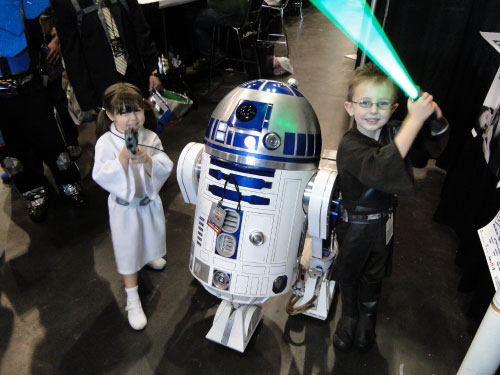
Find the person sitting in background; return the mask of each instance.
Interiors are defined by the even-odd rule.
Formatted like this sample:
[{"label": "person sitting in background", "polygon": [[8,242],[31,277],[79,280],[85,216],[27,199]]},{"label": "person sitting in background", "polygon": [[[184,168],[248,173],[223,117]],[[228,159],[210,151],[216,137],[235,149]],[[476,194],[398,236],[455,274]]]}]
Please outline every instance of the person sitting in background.
[{"label": "person sitting in background", "polygon": [[[209,60],[211,56],[212,40],[212,35],[213,27],[218,26],[226,25],[230,26],[243,24],[248,10],[249,0],[207,0],[208,7],[199,10],[194,22],[194,32],[197,40],[199,52],[203,58]],[[216,47],[214,53],[214,60],[219,61],[225,57],[220,48]]]}]

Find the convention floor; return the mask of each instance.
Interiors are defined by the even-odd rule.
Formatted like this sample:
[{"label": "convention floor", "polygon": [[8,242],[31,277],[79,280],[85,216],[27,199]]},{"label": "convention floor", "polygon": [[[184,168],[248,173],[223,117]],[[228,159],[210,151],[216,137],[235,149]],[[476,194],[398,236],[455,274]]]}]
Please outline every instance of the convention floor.
[{"label": "convention floor", "polygon": [[[204,290],[191,276],[188,267],[194,208],[184,203],[174,173],[161,192],[167,223],[167,269],[161,273],[143,269],[140,274],[140,292],[149,323],[143,332],[135,332],[128,326],[124,309],[125,295],[121,280],[115,270],[107,213],[107,195],[90,178],[94,138],[92,125],[81,126],[81,142],[84,152],[79,164],[90,202],[88,208],[72,209],[52,193],[49,218],[43,224],[33,224],[26,215],[23,201],[18,193],[0,185],[0,254],[5,254],[0,264],[0,373],[5,375],[82,374],[358,374],[384,375],[392,374],[456,374],[478,324],[464,315],[470,297],[456,292],[460,271],[453,263],[456,239],[449,229],[431,221],[445,173],[432,165],[417,174],[418,197],[401,199],[397,218],[393,275],[384,284],[377,328],[377,345],[366,354],[355,350],[340,353],[332,348],[332,336],[340,312],[340,301],[335,297],[328,319],[323,321],[304,316],[288,316],[285,310],[288,295],[266,301],[264,316],[244,355],[205,340],[219,301]],[[349,123],[342,106],[346,91],[346,80],[354,62],[343,55],[355,53],[355,46],[311,6],[304,10],[304,19],[287,18],[292,62],[301,92],[307,97],[317,113],[322,128],[325,147],[335,148]],[[205,128],[212,111],[231,86],[226,83],[210,96],[199,95],[200,105],[181,122],[163,133],[162,139],[168,154],[176,162],[183,147],[190,141],[202,142]]]}]

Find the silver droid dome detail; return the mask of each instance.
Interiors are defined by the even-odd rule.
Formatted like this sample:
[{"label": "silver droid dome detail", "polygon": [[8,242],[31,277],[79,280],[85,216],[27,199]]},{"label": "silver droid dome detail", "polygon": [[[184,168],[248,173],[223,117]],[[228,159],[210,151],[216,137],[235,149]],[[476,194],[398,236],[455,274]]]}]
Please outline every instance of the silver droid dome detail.
[{"label": "silver droid dome detail", "polygon": [[321,150],[321,133],[318,120],[312,107],[305,97],[292,85],[276,81],[262,79],[247,82],[233,89],[219,104],[214,111],[207,127],[205,138],[205,151],[214,157],[250,166],[290,170],[312,170],[318,167]]}]

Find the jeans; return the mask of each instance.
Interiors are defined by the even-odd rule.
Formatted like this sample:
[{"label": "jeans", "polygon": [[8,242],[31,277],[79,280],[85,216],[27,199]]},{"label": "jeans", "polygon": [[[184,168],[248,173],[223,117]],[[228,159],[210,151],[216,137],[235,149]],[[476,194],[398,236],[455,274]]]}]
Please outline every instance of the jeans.
[{"label": "jeans", "polygon": [[224,21],[222,17],[217,14],[213,9],[209,8],[204,8],[199,11],[195,19],[194,24],[194,31],[198,44],[198,49],[202,56],[206,58],[210,58],[211,53],[212,35],[212,31],[214,26],[224,25]]}]

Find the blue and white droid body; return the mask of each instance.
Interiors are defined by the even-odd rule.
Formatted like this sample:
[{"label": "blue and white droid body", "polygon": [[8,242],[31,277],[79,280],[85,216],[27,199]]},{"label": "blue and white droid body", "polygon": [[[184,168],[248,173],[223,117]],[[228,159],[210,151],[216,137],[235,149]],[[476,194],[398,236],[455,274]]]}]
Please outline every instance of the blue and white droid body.
[{"label": "blue and white droid body", "polygon": [[[191,143],[182,150],[177,169],[178,181],[185,201],[196,205],[190,260],[190,269],[193,275],[210,292],[223,300],[217,311],[212,328],[206,338],[243,352],[263,314],[261,304],[271,297],[289,292],[294,284],[299,299],[316,300],[305,313],[325,320],[333,293],[333,284],[326,276],[334,258],[330,251],[325,251],[324,240],[329,237],[331,211],[336,171],[318,170],[321,152],[321,135],[319,123],[312,107],[295,85],[266,80],[255,80],[241,85],[233,90],[218,104],[211,117],[205,135],[205,144]],[[312,236],[313,251],[309,271],[300,284],[296,282],[307,229]],[[223,218],[218,228],[215,222],[221,210]]]}]

